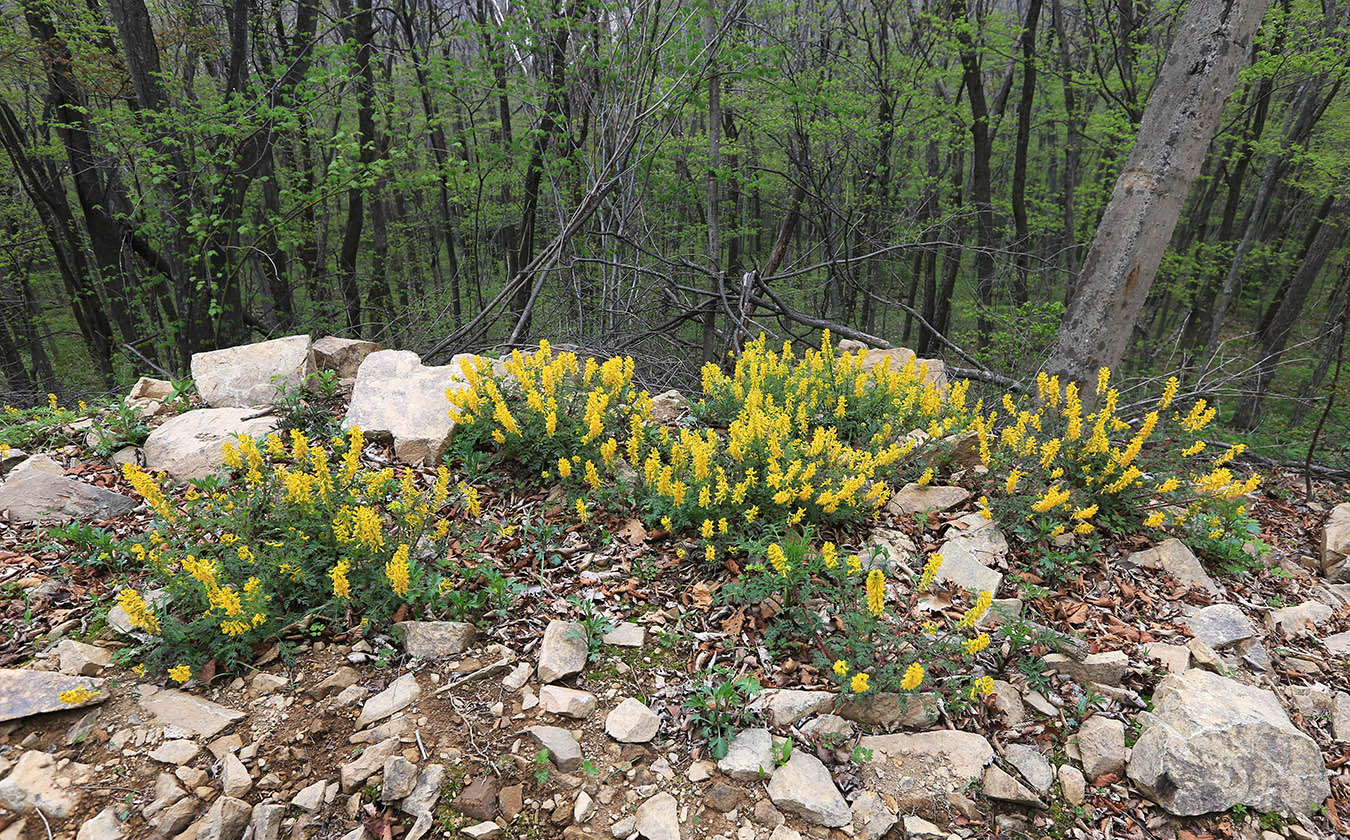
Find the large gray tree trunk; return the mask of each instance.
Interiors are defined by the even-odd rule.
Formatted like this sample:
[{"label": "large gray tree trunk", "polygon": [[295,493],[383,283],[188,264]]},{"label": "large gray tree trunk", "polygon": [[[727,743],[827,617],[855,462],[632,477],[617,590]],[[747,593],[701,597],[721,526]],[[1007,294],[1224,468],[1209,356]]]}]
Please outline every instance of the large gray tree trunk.
[{"label": "large gray tree trunk", "polygon": [[1194,0],[1187,9],[1143,115],[1138,135],[1102,218],[1047,365],[1050,373],[1086,382],[1098,366],[1117,366],[1127,349],[1134,326],[1181,213],[1187,193],[1200,168],[1269,0]]}]

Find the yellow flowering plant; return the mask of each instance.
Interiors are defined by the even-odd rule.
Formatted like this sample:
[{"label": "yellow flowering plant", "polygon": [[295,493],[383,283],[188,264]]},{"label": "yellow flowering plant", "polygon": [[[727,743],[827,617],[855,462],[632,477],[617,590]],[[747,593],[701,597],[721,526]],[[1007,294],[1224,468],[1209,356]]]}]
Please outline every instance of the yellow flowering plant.
[{"label": "yellow flowering plant", "polygon": [[[732,603],[771,604],[771,617],[764,631],[764,644],[773,652],[815,662],[818,669],[846,694],[861,695],[901,692],[936,691],[958,708],[971,701],[973,686],[989,664],[994,638],[1012,638],[985,621],[993,605],[991,592],[956,594],[948,611],[940,612],[927,601],[943,559],[931,554],[918,574],[907,573],[901,559],[887,557],[885,549],[876,546],[847,558],[830,542],[816,544],[809,530],[767,536],[750,547],[752,556],[763,559],[745,565],[743,577],[720,588],[718,596]],[[1009,653],[1023,658],[1027,651],[1009,644]]]},{"label": "yellow flowering plant", "polygon": [[992,410],[979,412],[973,422],[983,463],[989,468],[980,508],[1036,553],[1043,574],[1062,575],[1065,565],[1096,550],[1100,530],[1134,533],[1145,529],[1179,537],[1203,555],[1226,562],[1242,558],[1242,545],[1253,539],[1259,529],[1245,514],[1244,497],[1258,488],[1260,476],[1240,476],[1231,471],[1231,462],[1244,447],[1207,448],[1200,435],[1217,413],[1203,398],[1184,405],[1178,403],[1179,381],[1169,378],[1156,398],[1139,405],[1139,417],[1126,417],[1121,407],[1121,392],[1112,386],[1111,371],[1102,367],[1086,395],[1077,383],[1062,384],[1056,377],[1038,374],[1035,393],[1018,397],[1006,393]]},{"label": "yellow flowering plant", "polygon": [[490,359],[476,356],[459,356],[464,385],[447,390],[448,410],[457,427],[450,455],[467,463],[475,461],[475,453],[485,451],[502,461],[516,464],[530,477],[598,489],[603,476],[613,474],[617,461],[641,445],[646,433],[644,424],[651,409],[651,397],[633,384],[634,359],[620,356],[602,362],[570,352],[555,352],[546,340],[533,353],[516,351],[495,367]]},{"label": "yellow flowering plant", "polygon": [[[449,517],[457,506],[478,508],[481,503],[472,487],[454,485],[447,467],[424,479],[410,470],[374,469],[362,462],[364,435],[356,428],[341,437],[313,442],[299,429],[257,440],[245,436],[224,445],[223,454],[230,478],[205,480],[173,502],[159,479],[132,465],[124,469],[128,482],[156,514],[156,523],[136,541],[125,545],[133,566],[149,573],[143,590],[123,589],[117,599],[133,626],[149,637],[146,653],[152,665],[178,679],[211,658],[228,669],[250,660],[257,646],[275,642],[281,629],[306,620],[310,626],[348,626],[357,615],[376,627],[396,613],[454,613],[452,594],[463,589],[463,569],[448,557]],[[160,590],[153,599],[146,590]]]}]

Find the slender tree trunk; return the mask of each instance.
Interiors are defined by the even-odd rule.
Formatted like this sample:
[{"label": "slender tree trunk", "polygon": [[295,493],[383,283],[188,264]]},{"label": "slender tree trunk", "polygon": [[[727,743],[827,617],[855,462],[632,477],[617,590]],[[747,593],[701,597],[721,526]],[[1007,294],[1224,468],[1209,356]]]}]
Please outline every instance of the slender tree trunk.
[{"label": "slender tree trunk", "polygon": [[982,347],[989,334],[988,309],[993,305],[995,263],[993,257],[994,239],[994,220],[991,193],[991,177],[992,141],[989,122],[989,112],[977,46],[971,33],[974,23],[970,21],[966,0],[952,0],[950,10],[952,24],[956,25],[956,36],[961,48],[961,59],[964,83],[970,103],[971,115],[970,130],[972,137],[971,180],[971,200],[975,207],[977,249],[976,259],[978,320],[977,343]]},{"label": "slender tree trunk", "polygon": [[1139,314],[1175,228],[1189,188],[1200,169],[1227,100],[1265,10],[1267,0],[1195,0],[1187,8],[1142,119],[1137,139],[1114,189],[1047,365],[1048,372],[1072,381],[1087,381],[1098,366],[1116,366],[1123,358]]},{"label": "slender tree trunk", "polygon": [[[705,305],[702,324],[702,360],[704,364],[717,361],[717,348],[716,333],[718,304],[722,291],[721,249],[722,245],[719,223],[719,195],[718,172],[720,165],[720,135],[722,120],[720,99],[722,82],[718,72],[719,63],[714,53],[710,58],[707,88],[708,100],[708,138],[709,158],[705,184],[706,194],[708,286],[710,294]],[[710,52],[718,48],[716,39],[717,25],[715,5],[710,5],[704,17],[705,41]]]},{"label": "slender tree trunk", "polygon": [[1036,82],[1036,33],[1043,0],[1030,0],[1021,39],[1022,43],[1023,75],[1017,118],[1017,131],[1012,189],[1012,210],[1014,221],[1016,262],[1015,299],[1019,305],[1028,301],[1029,256],[1031,247],[1026,205],[1027,160]]}]

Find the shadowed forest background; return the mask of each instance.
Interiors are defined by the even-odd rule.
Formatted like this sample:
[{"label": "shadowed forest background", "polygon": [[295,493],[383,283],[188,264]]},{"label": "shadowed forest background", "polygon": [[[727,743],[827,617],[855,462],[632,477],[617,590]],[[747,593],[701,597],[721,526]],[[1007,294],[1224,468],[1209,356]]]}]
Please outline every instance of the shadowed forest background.
[{"label": "shadowed forest background", "polygon": [[[762,331],[783,339],[820,331],[908,346],[987,382],[1028,381],[1047,358],[1187,4],[1120,0],[733,2],[550,0],[229,0],[0,0],[0,392],[15,406],[117,391],[151,367],[182,376],[192,352],[300,332],[367,337],[442,364],[455,352],[510,349],[546,338],[601,354],[633,354],[648,388],[697,387],[699,367]],[[1321,422],[1320,463],[1350,466],[1350,376],[1340,372],[1350,310],[1350,9],[1343,0],[1270,0],[1127,346],[1123,374],[1136,382],[1180,375],[1184,392],[1217,400],[1226,431],[1278,459],[1301,458]]]}]

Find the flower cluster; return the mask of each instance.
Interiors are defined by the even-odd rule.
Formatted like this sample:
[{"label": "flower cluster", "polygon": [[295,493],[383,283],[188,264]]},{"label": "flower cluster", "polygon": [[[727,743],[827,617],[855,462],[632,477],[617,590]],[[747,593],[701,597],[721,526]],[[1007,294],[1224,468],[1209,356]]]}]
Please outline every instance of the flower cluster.
[{"label": "flower cluster", "polygon": [[[444,605],[447,581],[459,571],[446,557],[452,489],[450,472],[443,467],[426,479],[409,470],[373,469],[362,464],[363,434],[355,428],[345,436],[316,442],[295,430],[286,439],[275,433],[259,441],[245,436],[223,446],[224,461],[235,477],[209,491],[188,490],[180,507],[171,506],[158,482],[136,466],[124,468],[126,479],[160,517],[155,527],[127,549],[133,564],[147,571],[164,592],[151,604],[134,589],[124,589],[117,597],[132,626],[152,637],[146,653],[176,681],[187,681],[196,666],[213,657],[226,667],[247,660],[256,644],[273,641],[280,629],[301,620],[327,619],[346,625],[358,603],[362,618],[377,622],[404,606],[432,611]],[[471,487],[461,485],[465,507],[481,504]]]},{"label": "flower cluster", "polygon": [[924,598],[942,564],[941,555],[931,555],[919,575],[891,577],[887,571],[890,559],[877,547],[841,562],[832,542],[813,547],[807,538],[782,538],[763,547],[764,562],[748,564],[743,579],[722,587],[726,597],[734,602],[761,603],[769,599],[777,605],[766,631],[766,644],[780,639],[824,652],[818,666],[848,693],[936,691],[959,703],[988,693],[987,684],[980,682],[981,657],[994,640],[984,620],[992,606],[992,592],[969,593],[966,608],[938,615]]},{"label": "flower cluster", "polygon": [[633,385],[634,362],[631,357],[616,357],[602,363],[588,357],[583,363],[574,352],[555,353],[545,340],[534,353],[514,351],[497,372],[488,358],[465,356],[459,360],[464,385],[447,390],[451,416],[459,426],[454,445],[461,454],[487,446],[502,458],[516,462],[533,474],[550,479],[555,471],[560,479],[583,482],[598,490],[601,470],[612,471],[622,448],[633,458],[644,437],[644,423],[651,409],[651,396]]},{"label": "flower cluster", "polygon": [[978,413],[971,426],[978,435],[981,458],[990,469],[990,481],[981,503],[982,512],[995,516],[1028,544],[1042,544],[1072,537],[1089,540],[1107,520],[1120,529],[1142,527],[1168,530],[1195,544],[1230,539],[1239,545],[1250,536],[1242,498],[1259,487],[1260,476],[1238,477],[1226,465],[1244,449],[1240,444],[1205,462],[1206,443],[1198,437],[1217,412],[1201,398],[1183,410],[1174,404],[1179,390],[1177,378],[1169,379],[1156,401],[1143,407],[1142,416],[1132,422],[1122,415],[1119,390],[1111,386],[1111,371],[1102,367],[1087,401],[1096,407],[1089,412],[1077,383],[1062,385],[1056,377],[1039,374],[1035,395],[1020,400],[1006,393],[994,411]]}]

